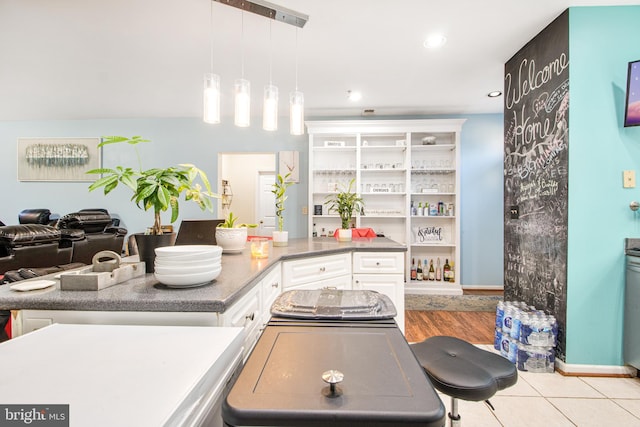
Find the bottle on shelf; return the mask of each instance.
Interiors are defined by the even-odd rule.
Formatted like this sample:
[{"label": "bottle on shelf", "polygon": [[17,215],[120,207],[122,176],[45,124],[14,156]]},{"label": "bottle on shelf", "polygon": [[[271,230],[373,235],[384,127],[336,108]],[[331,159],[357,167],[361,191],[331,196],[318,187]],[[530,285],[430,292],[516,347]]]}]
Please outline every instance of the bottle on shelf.
[{"label": "bottle on shelf", "polygon": [[318,233],[316,228],[316,224],[314,222],[313,226],[312,237],[318,237]]},{"label": "bottle on shelf", "polygon": [[412,258],[412,263],[411,267],[410,276],[411,280],[416,280],[417,278],[417,272],[415,264],[415,260],[416,259]]},{"label": "bottle on shelf", "polygon": [[423,212],[424,212],[422,204],[422,202],[419,202],[417,210],[417,216],[423,216]]},{"label": "bottle on shelf", "polygon": [[416,273],[416,280],[421,281],[424,279],[423,276],[423,271],[421,261],[419,258]]},{"label": "bottle on shelf", "polygon": [[450,267],[450,275],[449,273],[450,278],[449,282],[455,282],[455,274],[454,263],[452,260]]},{"label": "bottle on shelf", "polygon": [[442,270],[440,262],[440,258],[438,256],[437,260],[436,269],[436,281],[442,281]]},{"label": "bottle on shelf", "polygon": [[450,282],[451,272],[451,267],[448,261],[448,259],[445,259],[445,263],[443,267],[443,280],[448,282],[449,280]]},{"label": "bottle on shelf", "polygon": [[327,234],[325,228],[323,227],[321,231],[320,237],[327,237]]},{"label": "bottle on shelf", "polygon": [[411,216],[416,216],[417,214],[417,209],[415,205],[413,200],[411,200],[410,208]]},{"label": "bottle on shelf", "polygon": [[429,263],[428,278],[428,280],[433,281],[435,280],[435,271],[433,263],[433,259],[431,259]]}]

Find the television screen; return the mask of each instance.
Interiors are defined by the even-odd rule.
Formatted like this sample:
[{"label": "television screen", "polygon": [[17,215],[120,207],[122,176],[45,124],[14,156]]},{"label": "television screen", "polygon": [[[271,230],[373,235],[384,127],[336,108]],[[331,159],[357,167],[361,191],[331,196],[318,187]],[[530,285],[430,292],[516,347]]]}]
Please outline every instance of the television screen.
[{"label": "television screen", "polygon": [[640,125],[640,59],[629,63],[628,70],[627,89],[624,127],[632,126],[636,126]]}]

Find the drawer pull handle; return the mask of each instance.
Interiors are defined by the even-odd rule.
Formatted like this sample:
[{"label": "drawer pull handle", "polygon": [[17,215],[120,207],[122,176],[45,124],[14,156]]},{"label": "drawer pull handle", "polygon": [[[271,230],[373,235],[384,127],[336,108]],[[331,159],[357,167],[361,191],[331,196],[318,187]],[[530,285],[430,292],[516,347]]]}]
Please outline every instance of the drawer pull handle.
[{"label": "drawer pull handle", "polygon": [[380,262],[376,262],[376,266],[380,266]]},{"label": "drawer pull handle", "polygon": [[254,314],[253,312],[245,316],[245,319],[251,321],[253,321],[255,317],[255,312]]},{"label": "drawer pull handle", "polygon": [[270,285],[274,288],[278,288],[279,286],[279,282],[275,282]]},{"label": "drawer pull handle", "polygon": [[324,267],[320,267],[320,272],[325,272],[326,268]]}]

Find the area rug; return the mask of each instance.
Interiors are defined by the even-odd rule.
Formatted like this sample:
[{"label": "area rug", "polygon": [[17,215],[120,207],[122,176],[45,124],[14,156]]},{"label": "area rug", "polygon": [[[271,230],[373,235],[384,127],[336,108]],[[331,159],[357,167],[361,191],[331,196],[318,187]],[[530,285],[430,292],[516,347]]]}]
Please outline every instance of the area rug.
[{"label": "area rug", "polygon": [[458,296],[440,295],[425,295],[407,294],[405,297],[405,310],[412,310],[435,311],[484,311],[495,312],[497,304],[504,297],[497,295],[462,295]]}]

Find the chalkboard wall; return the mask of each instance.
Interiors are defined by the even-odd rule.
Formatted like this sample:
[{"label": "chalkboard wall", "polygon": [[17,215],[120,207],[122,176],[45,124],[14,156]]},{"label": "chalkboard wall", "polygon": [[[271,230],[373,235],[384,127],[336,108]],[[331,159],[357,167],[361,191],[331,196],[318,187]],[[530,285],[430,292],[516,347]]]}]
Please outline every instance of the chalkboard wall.
[{"label": "chalkboard wall", "polygon": [[564,360],[565,350],[564,329],[566,324],[568,163],[569,68],[568,11],[565,11],[505,64],[504,151],[504,189],[505,225],[504,234],[505,300],[520,300],[556,316],[560,329],[557,356]]}]

